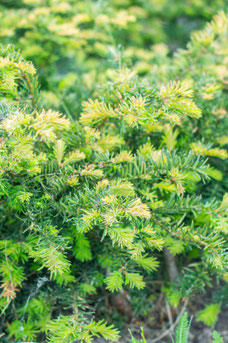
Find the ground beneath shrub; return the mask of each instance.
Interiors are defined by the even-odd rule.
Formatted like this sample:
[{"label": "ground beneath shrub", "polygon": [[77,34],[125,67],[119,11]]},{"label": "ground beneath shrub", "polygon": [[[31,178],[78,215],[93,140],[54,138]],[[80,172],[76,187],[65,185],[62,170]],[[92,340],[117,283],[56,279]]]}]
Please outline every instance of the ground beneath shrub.
[{"label": "ground beneath shrub", "polygon": [[[192,322],[191,329],[189,337],[189,342],[187,343],[211,343],[212,341],[212,333],[214,329],[207,327],[201,323],[197,322],[194,319]],[[219,318],[218,323],[215,328],[220,334],[223,338],[224,339],[224,343],[228,343],[228,309],[226,309],[226,311],[221,314]],[[147,328],[145,328],[145,335],[147,339],[147,343],[149,343],[153,342],[153,338],[154,338],[158,337],[161,333],[161,331],[157,331],[157,332]],[[159,343],[171,343],[171,340],[169,335],[167,335],[167,337],[162,339],[157,342]],[[131,342],[130,336],[128,335],[127,335],[120,340],[121,343],[126,343]],[[140,336],[135,335],[138,336],[135,338],[140,338]]]},{"label": "ground beneath shrub", "polygon": [[[216,290],[216,286],[213,288],[207,289],[205,293],[192,297],[186,308],[190,318],[192,315],[192,320],[190,332],[189,339],[188,343],[212,343],[212,334],[214,330],[217,330],[224,340],[224,343],[228,343],[228,303],[223,307],[218,319],[217,323],[215,328],[211,328],[205,325],[201,322],[197,322],[195,318],[198,311],[202,310],[205,306],[212,303],[213,294]],[[158,337],[164,332],[169,329],[171,324],[171,320],[175,323],[176,316],[172,309],[167,308],[167,304],[165,301],[161,301],[157,309],[157,313],[153,313],[154,320],[151,324],[146,318],[144,323],[140,322],[130,323],[126,329],[124,333],[122,333],[122,337],[119,343],[130,343],[131,339],[128,331],[128,327],[131,330],[135,338],[140,340],[140,326],[143,326],[146,339],[147,339],[147,343],[152,343],[156,337]],[[171,343],[170,333],[167,336],[156,342],[160,343]],[[96,339],[93,343],[103,343],[104,341],[100,339]],[[168,316],[169,309],[171,311],[171,315],[172,319]],[[173,337],[175,335],[172,333]]]},{"label": "ground beneath shrub", "polygon": [[[212,343],[212,333],[214,329],[210,328],[206,326],[201,323],[197,322],[193,319],[192,321],[191,330],[189,337],[189,343]],[[220,334],[224,338],[224,343],[228,343],[228,306],[223,313],[219,317],[218,323],[215,328]],[[145,327],[144,330],[147,341],[147,343],[153,342],[153,339],[159,336],[163,331],[154,330],[150,328]],[[127,332],[118,343],[130,343],[131,341],[130,335]],[[139,332],[139,328],[129,326],[131,330],[134,334],[135,338],[140,339],[140,337],[137,333]],[[159,343],[172,343],[169,334],[167,337],[162,339],[157,342]],[[106,341],[100,339],[96,339],[93,343],[102,343]],[[166,329],[164,327],[164,332]]]}]

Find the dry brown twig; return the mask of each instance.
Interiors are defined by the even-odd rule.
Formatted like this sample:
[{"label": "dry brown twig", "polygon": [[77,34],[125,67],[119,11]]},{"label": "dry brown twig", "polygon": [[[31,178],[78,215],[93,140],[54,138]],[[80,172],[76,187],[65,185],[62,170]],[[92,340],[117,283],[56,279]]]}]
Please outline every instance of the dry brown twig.
[{"label": "dry brown twig", "polygon": [[188,304],[189,299],[187,298],[184,302],[184,303],[181,310],[174,323],[166,330],[160,335],[157,337],[149,341],[148,343],[154,343],[158,342],[163,338],[169,334],[173,332],[174,328],[175,329],[179,322],[182,316],[185,311]]}]

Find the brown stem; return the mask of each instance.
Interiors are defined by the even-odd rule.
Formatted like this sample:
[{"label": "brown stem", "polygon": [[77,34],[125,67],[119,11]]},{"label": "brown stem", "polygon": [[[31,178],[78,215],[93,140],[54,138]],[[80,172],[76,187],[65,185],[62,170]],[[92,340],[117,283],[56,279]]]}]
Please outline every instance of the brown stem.
[{"label": "brown stem", "polygon": [[118,312],[122,314],[127,318],[127,322],[130,322],[132,315],[132,308],[130,302],[128,298],[128,294],[122,290],[120,290],[119,293],[115,294],[112,294],[110,298],[112,305],[116,308]]},{"label": "brown stem", "polygon": [[178,275],[178,271],[175,258],[171,253],[168,248],[164,247],[164,254],[167,270],[170,282],[175,282],[177,279]]},{"label": "brown stem", "polygon": [[24,81],[26,81],[29,88],[30,94],[32,100],[32,104],[34,108],[36,105],[36,103],[33,91],[33,87],[29,77],[27,74],[22,74],[22,78],[26,80]]}]

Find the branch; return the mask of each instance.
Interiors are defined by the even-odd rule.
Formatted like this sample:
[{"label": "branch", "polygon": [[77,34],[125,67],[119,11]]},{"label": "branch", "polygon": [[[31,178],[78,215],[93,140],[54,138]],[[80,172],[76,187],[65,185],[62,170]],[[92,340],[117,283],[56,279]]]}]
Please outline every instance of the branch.
[{"label": "branch", "polygon": [[27,74],[23,74],[21,75],[24,80],[26,81],[29,88],[30,94],[32,101],[33,108],[34,107],[36,107],[36,102],[33,90],[33,87],[29,77]]},{"label": "branch", "polygon": [[159,341],[166,336],[172,332],[178,324],[182,316],[185,311],[188,304],[189,299],[187,298],[185,301],[183,306],[173,325],[172,325],[159,336],[151,340],[149,343],[155,343]]}]

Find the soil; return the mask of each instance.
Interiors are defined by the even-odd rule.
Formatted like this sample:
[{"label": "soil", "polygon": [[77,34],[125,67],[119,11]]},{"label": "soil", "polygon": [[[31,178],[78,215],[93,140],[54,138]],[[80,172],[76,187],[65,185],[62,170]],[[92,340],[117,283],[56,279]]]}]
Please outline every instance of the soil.
[{"label": "soil", "polygon": [[[209,327],[205,325],[201,322],[197,322],[195,318],[198,311],[202,310],[207,305],[212,303],[213,293],[216,289],[216,285],[214,288],[207,289],[205,293],[192,297],[187,306],[186,310],[192,319],[191,326],[188,343],[212,343],[212,334],[214,330],[217,330],[222,337],[223,337],[224,343],[228,343],[228,303],[223,305],[223,307],[216,324],[214,328]],[[165,331],[170,327],[167,311],[167,307],[164,300],[159,305],[158,312],[155,316],[155,320],[151,323],[145,319],[144,325],[141,323],[128,323],[125,333],[122,333],[122,337],[119,343],[128,343],[132,342],[129,334],[127,329],[130,329],[136,339],[140,340],[140,326],[144,327],[144,332],[147,342],[148,343],[152,343],[154,338],[158,337]],[[157,342],[159,343],[171,343],[171,339],[169,334],[162,339]],[[178,316],[178,311],[175,315],[175,310],[171,308],[171,315],[174,322],[177,314]],[[96,339],[93,343],[101,343],[106,342],[101,339]],[[164,313],[162,318],[161,313]],[[172,336],[175,337],[175,336],[172,332]],[[162,325],[161,322],[161,317],[162,319]]]},{"label": "soil", "polygon": [[[215,328],[224,339],[224,343],[228,343],[228,306],[225,311],[219,316],[218,322],[214,329],[208,327],[201,323],[197,322],[193,318],[188,343],[212,343],[212,333]],[[147,340],[147,343],[151,343],[153,338],[157,337],[163,332],[154,330],[150,328],[145,327],[144,330],[145,336]],[[132,342],[129,334],[125,334],[119,342],[120,343],[130,343]],[[171,343],[171,339],[169,335],[167,337],[159,341],[159,343]],[[93,343],[104,343],[105,341],[101,339],[96,339]],[[134,335],[136,339],[140,340],[140,336],[136,332]],[[132,332],[139,331],[134,328],[136,327],[130,328]]]}]

